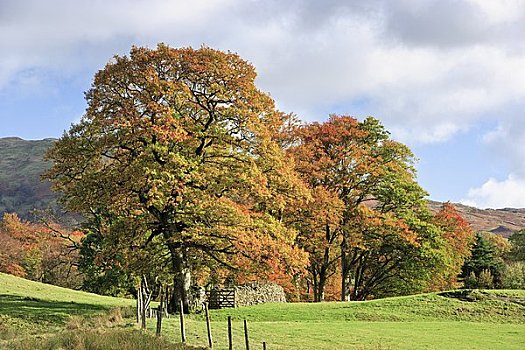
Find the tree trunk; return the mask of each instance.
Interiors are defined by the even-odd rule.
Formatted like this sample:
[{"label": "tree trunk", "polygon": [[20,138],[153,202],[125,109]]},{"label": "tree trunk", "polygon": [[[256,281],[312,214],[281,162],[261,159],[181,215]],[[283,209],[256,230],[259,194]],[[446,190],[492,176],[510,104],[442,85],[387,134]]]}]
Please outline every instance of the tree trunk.
[{"label": "tree trunk", "polygon": [[174,285],[171,303],[175,307],[177,311],[180,311],[179,301],[182,300],[184,313],[190,313],[191,297],[190,289],[191,285],[191,271],[187,262],[187,258],[184,253],[183,249],[170,245],[169,247],[171,255],[172,265],[174,276]]},{"label": "tree trunk", "polygon": [[348,278],[350,267],[348,262],[347,253],[347,246],[346,239],[344,236],[343,239],[341,243],[341,301],[347,301],[348,291]]}]

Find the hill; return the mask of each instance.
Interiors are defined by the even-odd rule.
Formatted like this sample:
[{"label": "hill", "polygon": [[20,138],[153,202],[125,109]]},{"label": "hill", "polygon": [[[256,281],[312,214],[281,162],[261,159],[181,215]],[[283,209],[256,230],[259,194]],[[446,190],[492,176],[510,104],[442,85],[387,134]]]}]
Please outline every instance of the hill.
[{"label": "hill", "polygon": [[40,176],[45,170],[49,168],[50,164],[43,160],[44,152],[53,145],[54,139],[47,139],[35,141],[28,141],[13,137],[7,138],[0,138],[0,216],[5,212],[16,212],[22,219],[30,219],[33,209],[57,209],[56,196],[50,189],[50,183],[41,181]]},{"label": "hill", "polygon": [[[469,223],[475,231],[482,231],[491,232],[505,237],[509,237],[515,231],[525,228],[525,209],[503,208],[505,209],[480,209],[457,203],[453,203],[456,208]],[[438,211],[443,203],[434,201],[429,201],[429,206],[431,210]]]},{"label": "hill", "polygon": [[54,286],[0,273],[0,349],[26,350],[43,349],[79,350],[84,349],[101,350],[105,349],[144,350],[148,349],[171,350],[197,350],[198,348],[189,347],[154,337],[153,333],[143,333],[134,327],[134,300],[109,297]]},{"label": "hill", "polygon": [[[36,141],[28,141],[13,137],[8,138],[0,138],[0,216],[5,212],[16,212],[24,219],[30,219],[33,209],[51,209],[56,212],[60,210],[56,202],[56,195],[51,191],[49,182],[41,182],[40,176],[51,165],[42,159],[47,149],[53,145],[54,139],[47,139]],[[525,228],[525,209],[514,209],[510,208],[500,209],[480,209],[455,203],[456,207],[476,231],[489,231],[507,237],[516,231]],[[442,203],[430,200],[429,207],[434,211],[438,211]]]}]

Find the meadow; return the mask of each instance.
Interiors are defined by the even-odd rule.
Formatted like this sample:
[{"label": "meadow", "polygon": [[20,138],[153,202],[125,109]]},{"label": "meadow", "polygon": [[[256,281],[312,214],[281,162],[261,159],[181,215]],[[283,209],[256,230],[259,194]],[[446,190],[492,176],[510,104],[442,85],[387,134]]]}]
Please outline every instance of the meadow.
[{"label": "meadow", "polygon": [[[377,349],[525,349],[525,291],[510,291],[498,290],[449,293],[433,293],[361,302],[336,303],[268,304],[234,309],[212,310],[210,315],[215,350],[227,349],[227,317],[232,316],[234,349],[244,349],[243,319],[248,321],[251,349],[262,349],[262,341],[267,342],[267,349],[358,349],[362,350]],[[155,320],[149,320],[147,335],[135,328],[133,308],[134,301],[100,296],[33,282],[0,273],[0,349],[102,349],[106,348],[133,349],[188,349],[180,344],[180,333],[178,317],[164,319],[161,340],[154,337]],[[206,325],[203,314],[187,316],[186,328],[188,344],[200,348],[207,346]]]}]

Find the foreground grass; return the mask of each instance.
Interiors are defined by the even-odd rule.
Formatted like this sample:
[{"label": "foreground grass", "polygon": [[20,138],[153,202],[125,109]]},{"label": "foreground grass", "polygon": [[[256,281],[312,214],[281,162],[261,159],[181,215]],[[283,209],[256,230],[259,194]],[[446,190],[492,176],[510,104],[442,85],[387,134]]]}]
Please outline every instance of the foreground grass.
[{"label": "foreground grass", "polygon": [[196,347],[188,347],[181,344],[174,344],[163,338],[156,337],[152,334],[145,333],[135,329],[98,329],[94,330],[83,330],[67,331],[45,339],[39,339],[37,338],[15,341],[8,344],[10,349],[15,350],[32,350],[36,349],[49,350],[62,349],[103,350],[113,349],[126,350],[181,350],[200,349]]},{"label": "foreground grass", "polygon": [[[233,320],[233,335],[235,348],[244,348],[243,319],[247,320],[253,349],[261,348],[262,341],[268,343],[268,349],[324,349],[328,350],[343,349],[457,349],[461,350],[482,349],[525,350],[525,291],[491,291],[474,293],[477,301],[468,301],[435,293],[362,302],[295,304],[266,304],[250,307],[211,311],[212,329],[214,340],[214,349],[227,349],[227,317],[231,316]],[[188,343],[203,346],[207,345],[206,325],[201,316],[191,316],[187,321]],[[174,341],[180,340],[178,318],[171,318],[164,321],[163,335]],[[152,321],[149,325],[152,332],[155,326]]]},{"label": "foreground grass", "polygon": [[[392,350],[415,349],[466,349],[525,350],[525,291],[500,291],[475,292],[464,299],[461,293],[434,293],[362,302],[299,304],[270,304],[234,309],[211,311],[214,350],[227,349],[227,316],[233,316],[234,349],[244,349],[243,319],[248,320],[251,349],[262,349],[261,342],[266,342],[269,349],[291,350],[326,349]],[[122,321],[122,312],[134,305],[132,300],[105,297],[32,282],[0,273],[0,348],[21,350],[38,349],[177,349],[191,349],[180,344],[180,333],[178,317],[172,317],[163,321],[163,338],[154,338],[155,320],[148,321],[148,334],[136,330],[133,318]],[[187,318],[187,338],[190,345],[203,347],[207,346],[206,325],[202,315],[193,315]]]},{"label": "foreground grass", "polygon": [[93,317],[103,315],[113,308],[131,308],[135,303],[131,300],[116,298],[106,297],[35,282],[5,274],[0,273],[0,340],[4,340],[27,336],[58,332],[66,327],[72,316],[81,317]]},{"label": "foreground grass", "polygon": [[[0,349],[27,350],[41,349],[80,350],[104,350],[108,349],[139,350],[182,350],[197,349],[157,338],[153,334],[142,332],[134,328],[134,300],[106,297],[34,282],[0,273]],[[125,319],[129,315],[132,319]]]},{"label": "foreground grass", "polygon": [[[290,350],[322,350],[355,349],[363,350],[376,349],[406,350],[419,349],[446,349],[469,350],[477,349],[506,350],[525,350],[525,326],[521,324],[501,324],[466,322],[415,321],[411,322],[379,322],[357,321],[294,322],[286,321],[278,322],[256,321],[248,323],[251,349],[261,349],[263,341],[267,343],[267,349]],[[207,346],[206,327],[205,322],[190,320],[187,325],[187,336],[189,344]],[[227,349],[227,324],[221,320],[212,323],[214,349],[221,350]],[[244,349],[243,323],[238,321],[232,323],[234,349]],[[178,322],[171,318],[164,326],[163,336],[174,341],[180,341]],[[153,333],[153,323],[150,329]]]}]

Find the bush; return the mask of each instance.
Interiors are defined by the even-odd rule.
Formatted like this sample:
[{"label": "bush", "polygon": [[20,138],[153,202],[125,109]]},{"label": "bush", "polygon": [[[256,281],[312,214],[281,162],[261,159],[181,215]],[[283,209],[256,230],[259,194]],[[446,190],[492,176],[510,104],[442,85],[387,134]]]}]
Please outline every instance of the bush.
[{"label": "bush", "polygon": [[479,289],[477,288],[486,289],[490,289],[494,288],[495,284],[494,282],[494,278],[490,270],[484,269],[477,275],[472,271],[464,280],[464,288],[471,289]]},{"label": "bush", "polygon": [[514,262],[507,265],[502,276],[502,287],[508,289],[525,289],[525,262],[521,261],[517,261],[519,262]]}]

